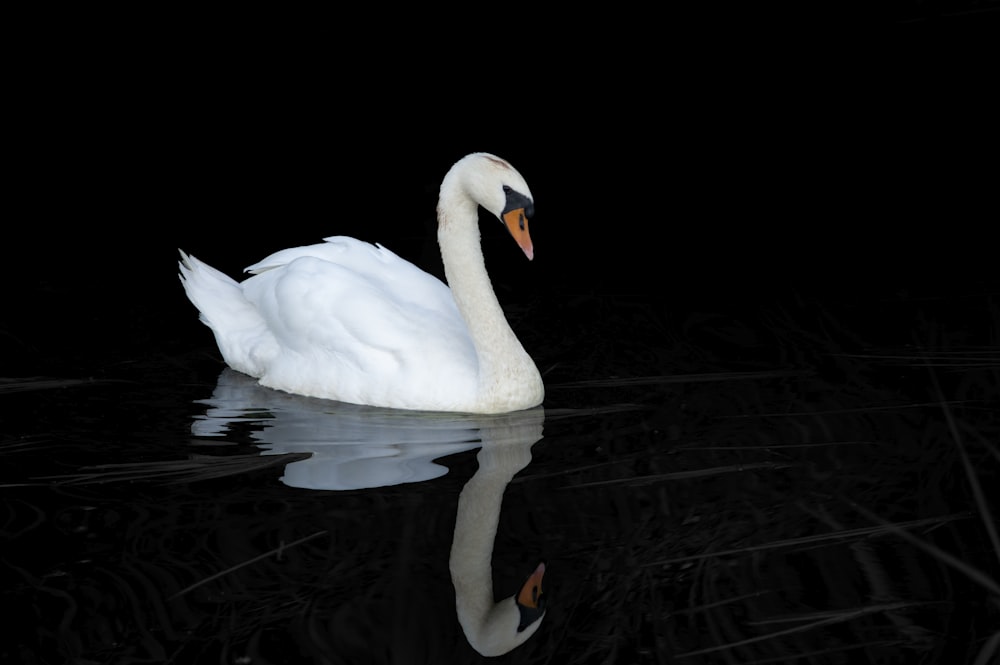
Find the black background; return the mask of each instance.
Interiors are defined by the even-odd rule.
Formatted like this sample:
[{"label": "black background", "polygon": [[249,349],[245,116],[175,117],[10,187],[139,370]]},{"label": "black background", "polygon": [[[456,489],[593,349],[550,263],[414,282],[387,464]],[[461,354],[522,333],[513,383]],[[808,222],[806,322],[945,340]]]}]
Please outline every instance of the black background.
[{"label": "black background", "polygon": [[744,307],[790,292],[846,300],[881,293],[989,290],[996,282],[996,73],[988,54],[997,14],[976,3],[927,18],[928,7],[901,3],[880,10],[803,13],[688,8],[645,16],[572,15],[547,25],[513,12],[462,23],[432,15],[340,16],[66,16],[34,18],[19,26],[7,99],[9,160],[4,363],[11,375],[98,363],[99,351],[153,348],[171,352],[205,335],[175,278],[178,247],[233,275],[274,250],[344,233],[382,244],[440,275],[433,235],[436,189],[449,164],[470,151],[489,151],[510,160],[529,182],[537,205],[532,227],[537,259],[529,265],[498,225],[484,224],[487,261],[503,301],[529,296],[618,295],[678,309]]}]

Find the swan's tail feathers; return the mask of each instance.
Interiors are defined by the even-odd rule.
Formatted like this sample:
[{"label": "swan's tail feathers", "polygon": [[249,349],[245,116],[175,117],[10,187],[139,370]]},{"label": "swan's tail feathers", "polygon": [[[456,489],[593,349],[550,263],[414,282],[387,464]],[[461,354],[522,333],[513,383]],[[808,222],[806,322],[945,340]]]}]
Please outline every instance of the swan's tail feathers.
[{"label": "swan's tail feathers", "polygon": [[245,297],[239,284],[229,276],[179,249],[181,258],[179,262],[180,280],[189,299],[200,312],[200,320],[213,331],[221,353],[227,364],[238,371],[257,377],[261,376],[267,362],[276,350],[276,343],[256,308]]},{"label": "swan's tail feathers", "polygon": [[179,264],[181,282],[189,299],[199,309],[201,321],[213,329],[229,320],[236,319],[245,314],[244,310],[253,308],[244,298],[237,282],[228,276],[194,257],[179,250],[181,257]]}]

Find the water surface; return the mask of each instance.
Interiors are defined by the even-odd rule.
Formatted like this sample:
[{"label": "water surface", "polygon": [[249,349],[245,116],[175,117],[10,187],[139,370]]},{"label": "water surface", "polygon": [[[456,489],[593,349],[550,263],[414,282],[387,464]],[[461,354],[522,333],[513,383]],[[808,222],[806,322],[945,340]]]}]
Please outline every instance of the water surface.
[{"label": "water surface", "polygon": [[996,294],[972,289],[946,297],[890,296],[845,304],[791,299],[749,311],[692,312],[674,321],[654,302],[596,296],[512,307],[511,316],[547,377],[545,408],[514,417],[520,435],[488,418],[400,412],[306,399],[264,389],[221,366],[208,335],[179,353],[108,352],[91,374],[19,377],[3,384],[3,604],[9,617],[0,652],[6,662],[480,663],[459,626],[449,564],[460,491],[481,465],[476,455],[494,439],[518,439],[526,462],[504,489],[493,555],[495,595],[510,596],[542,560],[547,614],[535,636],[503,658],[516,663],[974,662],[996,638],[998,551],[987,523],[996,512],[998,375]]}]

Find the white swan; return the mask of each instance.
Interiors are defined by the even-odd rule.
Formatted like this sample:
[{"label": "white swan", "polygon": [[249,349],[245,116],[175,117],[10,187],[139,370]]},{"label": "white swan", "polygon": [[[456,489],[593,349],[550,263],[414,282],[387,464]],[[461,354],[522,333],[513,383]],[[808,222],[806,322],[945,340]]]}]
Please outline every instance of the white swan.
[{"label": "white swan", "polygon": [[514,596],[494,602],[492,576],[492,554],[499,521],[504,491],[514,475],[531,461],[531,445],[542,437],[543,409],[501,416],[481,426],[482,447],[477,455],[479,467],[460,492],[449,565],[456,594],[456,608],[458,617],[468,643],[483,656],[497,656],[508,652],[530,638],[538,629],[544,616],[542,581],[545,565],[540,563]]},{"label": "white swan", "polygon": [[234,369],[255,377],[265,386],[299,394],[359,404],[407,409],[499,414],[540,405],[545,394],[539,371],[509,326],[494,293],[483,260],[478,224],[478,205],[501,219],[530,261],[534,254],[526,220],[533,214],[532,197],[525,181],[508,162],[487,153],[473,153],[458,161],[443,178],[438,201],[438,238],[449,287],[383,247],[344,237],[327,237],[324,243],[280,251],[245,269],[255,275],[240,283],[181,251],[180,276],[188,297],[200,311],[202,321],[212,329],[225,362]]}]

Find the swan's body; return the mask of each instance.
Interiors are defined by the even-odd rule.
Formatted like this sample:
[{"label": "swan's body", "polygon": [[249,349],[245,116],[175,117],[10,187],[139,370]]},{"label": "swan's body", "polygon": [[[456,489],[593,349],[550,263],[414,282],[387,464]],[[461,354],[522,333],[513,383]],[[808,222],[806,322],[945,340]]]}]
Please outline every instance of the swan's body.
[{"label": "swan's body", "polygon": [[442,180],[438,206],[438,239],[449,286],[382,247],[346,237],[327,237],[324,243],[279,251],[245,270],[254,275],[240,283],[183,252],[179,270],[187,295],[201,313],[201,320],[212,329],[223,357],[230,367],[257,378],[262,385],[293,393],[359,404],[407,409],[493,413],[521,410],[540,404],[545,394],[540,374],[511,329],[494,294],[483,260],[478,223],[478,205],[502,219],[530,260],[533,251],[525,220],[532,212],[532,198],[524,180],[505,160],[478,152],[459,160]]},{"label": "swan's body", "polygon": [[497,421],[481,428],[482,446],[477,456],[479,467],[460,493],[449,565],[456,594],[456,609],[460,624],[471,646],[483,656],[497,656],[508,652],[531,637],[541,624],[545,612],[541,587],[545,566],[540,564],[515,595],[496,602],[493,595],[492,557],[504,493],[513,476],[531,461],[530,448],[541,436],[544,413],[540,408],[520,414],[498,416],[510,421]]}]

